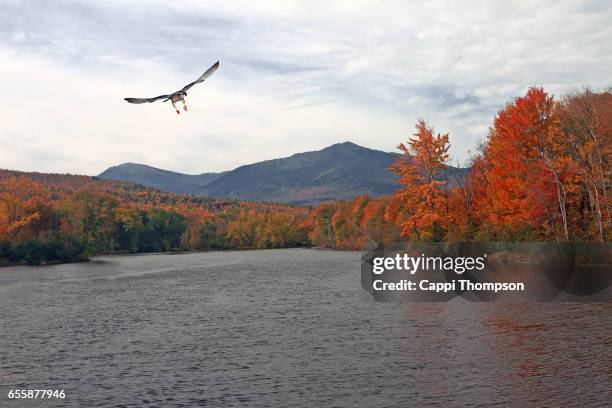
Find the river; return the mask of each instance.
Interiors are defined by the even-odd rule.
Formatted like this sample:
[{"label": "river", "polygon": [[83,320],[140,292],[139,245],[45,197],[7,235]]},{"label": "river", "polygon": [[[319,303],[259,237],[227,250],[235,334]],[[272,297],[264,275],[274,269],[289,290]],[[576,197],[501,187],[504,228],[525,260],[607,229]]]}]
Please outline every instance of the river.
[{"label": "river", "polygon": [[[0,406],[148,407],[235,406],[372,407],[447,406],[604,406],[612,400],[612,303],[474,303],[458,298],[446,303],[378,303],[360,285],[360,253],[296,249],[281,250],[233,251],[169,255],[165,254],[99,257],[88,263],[38,267],[10,267],[0,269]],[[10,389],[42,389],[64,389],[66,399],[10,400],[6,397]]]}]

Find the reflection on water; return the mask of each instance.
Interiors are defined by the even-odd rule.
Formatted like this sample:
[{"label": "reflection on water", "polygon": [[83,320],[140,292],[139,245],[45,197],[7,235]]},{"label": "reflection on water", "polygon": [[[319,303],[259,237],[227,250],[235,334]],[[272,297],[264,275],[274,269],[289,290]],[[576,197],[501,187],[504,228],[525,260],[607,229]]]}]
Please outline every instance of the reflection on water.
[{"label": "reflection on water", "polygon": [[[471,303],[459,298],[446,303],[378,303],[360,286],[360,257],[358,253],[306,250],[273,250],[172,255],[104,257],[95,262],[39,268],[0,268],[0,311],[2,358],[0,362],[0,405],[12,406],[16,402],[5,399],[10,388],[49,388],[66,390],[65,406],[230,406],[455,406],[459,405],[570,406],[605,406],[612,398],[612,304]],[[58,401],[28,401],[31,406],[60,406]]]}]

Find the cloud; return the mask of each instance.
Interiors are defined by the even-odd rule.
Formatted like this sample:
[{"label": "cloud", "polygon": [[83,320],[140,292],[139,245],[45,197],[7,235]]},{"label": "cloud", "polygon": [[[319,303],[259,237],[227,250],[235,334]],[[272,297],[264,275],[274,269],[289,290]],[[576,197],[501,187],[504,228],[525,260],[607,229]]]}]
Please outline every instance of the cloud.
[{"label": "cloud", "polygon": [[[7,1],[0,11],[0,73],[4,79],[2,88],[11,103],[0,111],[3,129],[0,135],[0,168],[97,174],[108,166],[123,162],[142,162],[164,168],[195,173],[230,169],[238,165],[315,149],[346,140],[388,151],[411,134],[417,118],[423,117],[440,132],[450,132],[452,157],[462,161],[485,135],[495,113],[530,85],[540,85],[556,95],[587,85],[595,88],[608,87],[612,61],[611,6],[606,2],[488,2],[484,1],[380,2],[269,2],[263,3],[214,1],[204,4],[198,1],[166,2]],[[219,58],[222,67],[210,81],[193,89],[189,96],[193,111],[177,117],[165,103],[133,106],[120,100],[125,96],[151,96],[182,87]]]}]

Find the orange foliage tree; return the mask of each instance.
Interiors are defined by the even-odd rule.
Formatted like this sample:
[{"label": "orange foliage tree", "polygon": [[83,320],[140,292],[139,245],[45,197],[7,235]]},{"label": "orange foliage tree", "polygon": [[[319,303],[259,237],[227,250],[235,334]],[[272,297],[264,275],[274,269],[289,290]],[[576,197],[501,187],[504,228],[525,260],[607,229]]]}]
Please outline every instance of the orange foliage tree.
[{"label": "orange foliage tree", "polygon": [[413,237],[420,240],[441,240],[443,236],[443,231],[446,226],[448,214],[446,188],[447,181],[440,178],[440,171],[446,168],[445,162],[448,158],[449,141],[448,134],[434,136],[433,128],[428,128],[424,120],[420,120],[416,126],[417,131],[409,141],[407,147],[403,142],[397,147],[404,153],[394,164],[391,169],[399,178],[400,187],[391,199],[397,204],[388,208],[387,217],[391,219],[403,218],[401,236],[405,238]]},{"label": "orange foliage tree", "polygon": [[540,88],[530,88],[524,97],[520,97],[500,111],[496,117],[483,153],[488,165],[486,175],[486,195],[482,198],[486,201],[480,207],[483,217],[501,238],[510,232],[523,231],[526,237],[537,237],[537,228],[547,222],[548,208],[553,201],[552,193],[547,182],[549,178],[548,171],[542,160],[539,148],[550,131],[553,100]]}]

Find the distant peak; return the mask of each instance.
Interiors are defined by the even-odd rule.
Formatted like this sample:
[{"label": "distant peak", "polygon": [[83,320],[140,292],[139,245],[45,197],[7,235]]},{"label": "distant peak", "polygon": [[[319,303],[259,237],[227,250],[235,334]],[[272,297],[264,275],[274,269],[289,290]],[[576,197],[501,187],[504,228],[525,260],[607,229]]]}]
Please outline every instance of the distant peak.
[{"label": "distant peak", "polygon": [[361,146],[349,141],[345,141],[347,142],[337,143],[332,145],[327,148],[328,149],[356,149],[354,148],[361,149],[366,149],[362,146]]},{"label": "distant peak", "polygon": [[136,163],[130,162],[126,162],[113,167],[152,167],[144,164],[142,164]]},{"label": "distant peak", "polygon": [[322,149],[322,151],[341,152],[363,153],[370,152],[385,153],[380,151],[359,145],[349,141],[345,141],[347,142],[338,143],[331,145],[326,148]]},{"label": "distant peak", "polygon": [[129,172],[138,171],[136,172],[149,171],[164,171],[154,167],[143,164],[135,163],[131,162],[127,162],[115,166],[111,166],[101,173],[100,176],[107,175],[118,171],[123,172],[127,171]]}]

